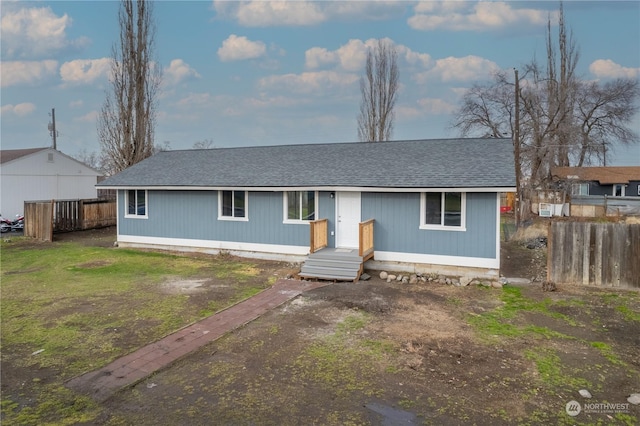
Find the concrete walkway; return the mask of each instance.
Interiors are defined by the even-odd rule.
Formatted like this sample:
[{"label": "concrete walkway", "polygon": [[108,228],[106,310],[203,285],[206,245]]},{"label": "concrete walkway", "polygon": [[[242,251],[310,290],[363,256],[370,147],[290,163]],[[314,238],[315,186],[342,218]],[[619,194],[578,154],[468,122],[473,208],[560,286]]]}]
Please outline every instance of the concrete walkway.
[{"label": "concrete walkway", "polygon": [[294,298],[304,292],[331,284],[327,282],[322,283],[292,280],[278,280],[272,287],[250,298],[167,336],[160,340],[116,360],[102,368],[76,377],[65,383],[68,388],[88,395],[100,402],[107,399],[121,389],[136,383],[148,376],[172,364],[177,360],[219,338],[229,332],[258,318],[270,310]]}]

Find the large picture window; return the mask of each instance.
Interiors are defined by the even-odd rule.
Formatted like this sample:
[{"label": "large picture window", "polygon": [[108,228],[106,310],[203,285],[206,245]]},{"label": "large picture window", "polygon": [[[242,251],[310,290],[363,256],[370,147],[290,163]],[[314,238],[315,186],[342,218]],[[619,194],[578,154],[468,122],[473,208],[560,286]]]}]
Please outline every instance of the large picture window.
[{"label": "large picture window", "polygon": [[248,220],[247,211],[247,191],[219,191],[219,219],[228,220]]},{"label": "large picture window", "polygon": [[312,191],[286,191],[284,196],[285,214],[285,222],[290,222],[311,221],[316,219],[316,192]]},{"label": "large picture window", "polygon": [[421,195],[421,220],[420,229],[441,229],[464,230],[465,226],[466,194],[459,192],[428,192]]},{"label": "large picture window", "polygon": [[147,217],[147,190],[127,190],[126,195],[127,200],[126,201],[127,209],[126,216],[131,217]]}]

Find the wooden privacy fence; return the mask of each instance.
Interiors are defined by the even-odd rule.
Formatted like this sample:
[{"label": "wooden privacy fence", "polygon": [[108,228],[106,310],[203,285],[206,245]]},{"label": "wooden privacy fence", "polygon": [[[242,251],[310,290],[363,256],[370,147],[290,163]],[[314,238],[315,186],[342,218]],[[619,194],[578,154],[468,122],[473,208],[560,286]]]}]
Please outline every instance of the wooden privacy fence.
[{"label": "wooden privacy fence", "polygon": [[116,200],[86,199],[83,200],[62,200],[40,201],[25,201],[25,236],[33,237],[47,241],[51,241],[52,237],[48,237],[49,227],[52,232],[63,232],[92,229],[102,227],[116,225]]},{"label": "wooden privacy fence", "polygon": [[573,283],[587,285],[615,287],[640,288],[640,225],[634,224],[568,222],[555,222],[551,224],[548,241],[548,280],[558,283]]},{"label": "wooden privacy fence", "polygon": [[24,214],[25,218],[24,223],[24,236],[36,238],[45,241],[53,241],[53,205],[52,201],[37,201],[35,202],[25,202],[24,207]]}]

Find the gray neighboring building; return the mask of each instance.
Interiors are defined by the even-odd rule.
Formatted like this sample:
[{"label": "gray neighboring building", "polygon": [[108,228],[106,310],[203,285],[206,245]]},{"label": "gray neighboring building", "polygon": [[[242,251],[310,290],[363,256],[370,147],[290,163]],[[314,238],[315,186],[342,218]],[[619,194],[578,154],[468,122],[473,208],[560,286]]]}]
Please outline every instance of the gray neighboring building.
[{"label": "gray neighboring building", "polygon": [[369,219],[375,220],[374,255],[367,268],[441,273],[445,274],[496,277],[500,266],[500,193],[515,192],[514,156],[511,139],[439,139],[388,142],[291,145],[161,152],[101,182],[97,188],[117,190],[118,210],[118,241],[120,246],[148,247],[216,253],[223,250],[241,256],[303,261],[310,252],[310,222],[327,218],[328,247],[347,248],[358,246],[358,224]]}]

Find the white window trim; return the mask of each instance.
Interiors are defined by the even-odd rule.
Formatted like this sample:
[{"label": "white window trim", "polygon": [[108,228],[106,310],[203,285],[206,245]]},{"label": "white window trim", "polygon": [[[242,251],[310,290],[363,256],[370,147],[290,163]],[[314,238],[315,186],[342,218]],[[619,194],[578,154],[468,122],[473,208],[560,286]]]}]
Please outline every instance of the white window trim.
[{"label": "white window trim", "polygon": [[143,191],[139,189],[126,189],[125,192],[125,218],[140,219],[148,219],[149,211],[149,203],[148,192],[147,190],[143,190],[145,193],[145,215],[130,214],[128,213],[129,201],[128,199],[129,195],[129,191],[133,190],[134,191]]},{"label": "white window trim", "polygon": [[626,186],[628,185],[622,184],[613,184],[612,196],[616,197],[616,190],[619,186],[621,189],[621,193],[620,197],[622,197],[626,196]]},{"label": "white window trim", "polygon": [[[436,230],[453,231],[462,232],[466,231],[466,200],[467,192],[461,192],[461,222],[461,226],[452,226],[428,224],[425,223],[426,203],[426,193],[422,191],[420,199],[420,224],[419,229],[424,230]],[[431,191],[433,192],[442,194],[445,192],[460,192],[460,191]],[[443,209],[444,207],[444,199],[443,201]]]},{"label": "white window trim", "polygon": [[[248,222],[248,191],[224,190],[218,190],[218,220]],[[222,199],[222,195],[224,191],[239,192],[243,192],[245,199],[245,217],[223,216],[222,211],[223,203]],[[232,202],[234,199],[232,196]]]},{"label": "white window trim", "polygon": [[[307,225],[311,222],[309,220],[295,219],[288,219],[288,191],[282,191],[283,207],[283,224],[302,224]],[[318,191],[314,191],[315,219],[316,221],[318,217]],[[306,192],[308,191],[302,190],[295,190],[294,192]]]}]

